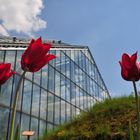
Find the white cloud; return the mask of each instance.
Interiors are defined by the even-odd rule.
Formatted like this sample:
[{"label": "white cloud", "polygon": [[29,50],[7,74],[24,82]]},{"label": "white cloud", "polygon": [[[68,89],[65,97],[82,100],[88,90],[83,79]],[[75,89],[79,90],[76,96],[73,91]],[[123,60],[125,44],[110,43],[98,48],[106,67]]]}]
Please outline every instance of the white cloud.
[{"label": "white cloud", "polygon": [[[46,21],[42,20],[39,16],[40,15],[43,8],[44,7],[43,4],[42,0],[15,0],[11,2],[11,0],[0,0],[0,11],[1,29],[3,26],[3,30],[5,30],[5,29],[9,31],[15,31],[19,33],[24,33],[28,35],[32,35],[32,32],[37,31],[43,28],[46,28]],[[3,32],[3,36],[4,34],[6,32]]]}]

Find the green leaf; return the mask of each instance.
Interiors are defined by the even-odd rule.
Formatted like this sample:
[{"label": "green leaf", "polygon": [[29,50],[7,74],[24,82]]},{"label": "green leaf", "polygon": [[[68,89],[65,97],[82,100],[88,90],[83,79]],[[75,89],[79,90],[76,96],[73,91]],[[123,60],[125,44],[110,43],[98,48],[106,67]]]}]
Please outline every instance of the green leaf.
[{"label": "green leaf", "polygon": [[134,137],[132,128],[131,121],[129,121],[129,132],[130,140],[134,140]]},{"label": "green leaf", "polygon": [[20,140],[20,126],[21,125],[17,124],[16,131],[15,130],[14,140]]}]

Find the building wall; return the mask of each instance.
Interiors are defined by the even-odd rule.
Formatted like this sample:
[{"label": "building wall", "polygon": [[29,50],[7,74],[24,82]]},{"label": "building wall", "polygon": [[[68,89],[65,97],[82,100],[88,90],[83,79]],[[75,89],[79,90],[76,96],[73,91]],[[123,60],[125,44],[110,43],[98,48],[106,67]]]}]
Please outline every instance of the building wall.
[{"label": "building wall", "polygon": [[[45,129],[54,129],[58,125],[70,120],[82,110],[86,110],[92,106],[95,102],[103,100],[109,97],[107,89],[104,83],[97,67],[93,59],[93,58],[89,52],[88,48],[83,48],[79,49],[74,47],[65,49],[64,46],[62,49],[58,48],[54,48],[49,52],[54,54],[58,57],[52,61],[38,72],[32,73],[27,72],[22,84],[20,92],[20,98],[18,102],[18,107],[16,119],[16,122],[21,124],[21,131],[28,130],[35,130],[35,136],[31,138],[33,138],[41,136]],[[0,140],[5,140],[8,135],[9,123],[9,119],[11,108],[12,103],[14,96],[16,87],[19,79],[22,72],[20,64],[21,56],[24,50],[16,50],[4,49],[0,51],[0,62],[12,63],[12,68],[16,70],[17,74],[10,78],[5,84],[0,87]],[[23,140],[27,138],[22,137]]]}]

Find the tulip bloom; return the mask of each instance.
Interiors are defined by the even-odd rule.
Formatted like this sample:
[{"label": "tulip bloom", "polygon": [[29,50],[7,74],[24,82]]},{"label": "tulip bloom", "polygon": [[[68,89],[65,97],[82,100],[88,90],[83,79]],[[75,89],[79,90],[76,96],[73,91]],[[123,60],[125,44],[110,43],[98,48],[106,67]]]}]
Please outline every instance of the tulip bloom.
[{"label": "tulip bloom", "polygon": [[5,63],[0,63],[0,85],[4,84],[14,73],[15,75],[15,72],[13,71],[11,71],[11,64],[9,63],[3,64]]},{"label": "tulip bloom", "polygon": [[135,53],[134,54],[130,56],[128,54],[124,53],[122,56],[122,61],[119,61],[121,68],[121,74],[123,79],[128,81],[132,81],[134,88],[135,98],[136,102],[136,106],[137,120],[137,139],[140,140],[140,119],[139,108],[140,110],[139,105],[139,98],[136,86],[136,80],[137,82],[140,78],[140,63],[138,62],[137,61],[137,52]]},{"label": "tulip bloom", "polygon": [[21,66],[24,71],[35,72],[37,72],[39,70],[51,60],[55,58],[56,58],[56,56],[52,54],[47,54],[51,47],[51,44],[47,43],[42,43],[42,41],[41,37],[36,40],[32,39],[28,47],[24,53],[23,53],[21,61]]},{"label": "tulip bloom", "polygon": [[140,78],[140,63],[138,62],[137,61],[137,52],[132,55],[130,57],[128,54],[124,53],[122,56],[122,61],[119,61],[121,68],[121,74],[123,78],[124,79],[128,81],[138,81]]}]

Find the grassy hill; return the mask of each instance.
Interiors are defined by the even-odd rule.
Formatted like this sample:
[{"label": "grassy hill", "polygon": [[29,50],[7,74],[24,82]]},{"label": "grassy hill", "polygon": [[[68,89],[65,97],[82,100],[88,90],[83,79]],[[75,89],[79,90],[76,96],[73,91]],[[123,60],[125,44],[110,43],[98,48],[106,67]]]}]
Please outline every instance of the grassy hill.
[{"label": "grassy hill", "polygon": [[131,121],[134,133],[136,132],[136,115],[135,102],[134,98],[132,96],[128,97],[115,98],[111,100],[107,100],[101,103],[98,103],[91,108],[91,109],[86,112],[83,112],[73,120],[63,125],[58,127],[55,131],[47,133],[45,133],[43,138],[40,140],[128,140],[129,138],[128,124],[130,120]]}]

